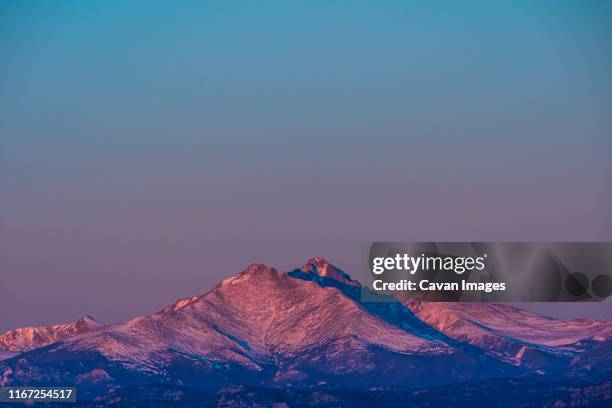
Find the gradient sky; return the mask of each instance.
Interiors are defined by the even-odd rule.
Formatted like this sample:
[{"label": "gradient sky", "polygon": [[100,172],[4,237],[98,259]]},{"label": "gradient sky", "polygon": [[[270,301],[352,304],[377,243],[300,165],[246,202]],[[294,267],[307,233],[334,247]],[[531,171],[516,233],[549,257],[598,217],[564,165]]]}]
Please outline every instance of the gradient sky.
[{"label": "gradient sky", "polygon": [[[612,1],[433,2],[429,1],[311,1],[228,2],[2,1],[0,14],[0,329],[69,321],[87,312],[103,322],[115,322],[159,310],[179,297],[203,293],[220,280],[257,261],[285,270],[302,265],[310,256],[321,255],[359,278],[360,242],[378,240],[610,241],[612,232]],[[564,305],[529,306],[551,315],[570,317],[581,314],[612,318],[610,305]]]}]

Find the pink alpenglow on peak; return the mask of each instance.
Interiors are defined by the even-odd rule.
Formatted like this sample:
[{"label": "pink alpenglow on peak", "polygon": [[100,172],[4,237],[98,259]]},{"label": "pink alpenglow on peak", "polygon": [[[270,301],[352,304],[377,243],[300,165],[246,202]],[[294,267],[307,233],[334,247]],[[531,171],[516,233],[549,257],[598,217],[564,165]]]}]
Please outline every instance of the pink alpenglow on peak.
[{"label": "pink alpenglow on peak", "polygon": [[102,325],[90,316],[84,315],[75,322],[39,327],[27,327],[10,330],[0,336],[0,350],[15,352],[23,352],[46,346],[55,342],[94,330]]},{"label": "pink alpenglow on peak", "polygon": [[[368,389],[381,386],[424,387],[502,378],[542,377],[550,380],[580,378],[596,380],[610,376],[611,323],[581,319],[565,321],[539,316],[510,306],[484,303],[439,303],[398,299],[392,302],[363,302],[360,296],[362,288],[350,276],[321,258],[313,258],[304,266],[285,273],[261,264],[254,264],[217,285],[207,293],[180,299],[153,315],[141,316],[123,323],[101,326],[87,316],[72,324],[13,330],[0,338],[0,386],[45,386],[61,372],[62,380],[79,385],[81,391],[96,396],[122,388],[133,383],[186,386],[216,392],[234,384],[264,385],[278,389],[283,386],[309,387],[324,383],[335,386]],[[25,352],[37,343],[41,348]]]},{"label": "pink alpenglow on peak", "polygon": [[74,323],[76,330],[81,329],[87,331],[100,327],[101,325],[96,319],[91,316],[87,315],[84,315]]},{"label": "pink alpenglow on peak", "polygon": [[300,268],[303,272],[335,280],[350,286],[360,287],[361,285],[358,280],[353,280],[349,275],[323,258],[319,257],[313,257],[304,266]]},{"label": "pink alpenglow on peak", "polygon": [[253,263],[246,267],[238,276],[242,276],[246,274],[259,274],[272,272],[273,273],[279,274],[279,271],[272,267],[270,267],[264,264],[258,263]]}]

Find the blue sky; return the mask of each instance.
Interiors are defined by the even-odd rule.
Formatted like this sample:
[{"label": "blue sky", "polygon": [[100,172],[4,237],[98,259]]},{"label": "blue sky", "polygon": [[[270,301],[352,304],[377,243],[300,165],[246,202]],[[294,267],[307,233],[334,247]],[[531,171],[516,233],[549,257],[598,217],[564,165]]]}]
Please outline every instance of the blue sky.
[{"label": "blue sky", "polygon": [[[109,322],[153,311],[179,297],[202,292],[254,261],[285,269],[297,267],[313,256],[323,256],[358,277],[360,241],[451,240],[599,241],[612,239],[612,122],[612,3],[601,1],[432,2],[428,1],[180,2],[51,2],[5,1],[0,6],[0,251],[0,310],[17,308],[21,313],[0,317],[0,328],[69,320],[85,312]],[[557,315],[573,315],[577,309],[556,309]]]}]

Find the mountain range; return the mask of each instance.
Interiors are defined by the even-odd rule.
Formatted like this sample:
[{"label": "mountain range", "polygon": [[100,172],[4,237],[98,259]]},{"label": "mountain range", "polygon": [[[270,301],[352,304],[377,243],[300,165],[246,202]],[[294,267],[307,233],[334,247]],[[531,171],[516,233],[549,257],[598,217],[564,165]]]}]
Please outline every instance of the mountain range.
[{"label": "mountain range", "polygon": [[137,317],[124,323],[103,325],[87,315],[70,324],[11,330],[0,337],[0,386],[77,385],[79,398],[111,404],[131,399],[194,401],[234,402],[271,396],[267,403],[303,398],[303,405],[358,406],[349,396],[365,392],[386,398],[393,394],[401,402],[418,390],[439,390],[430,397],[458,396],[447,387],[463,387],[472,394],[476,389],[500,394],[512,387],[503,381],[522,381],[539,385],[543,397],[565,383],[568,396],[579,395],[569,389],[593,390],[596,399],[584,398],[589,404],[612,400],[612,392],[608,382],[612,377],[612,322],[588,319],[562,320],[545,317],[507,305],[491,303],[447,303],[401,298],[388,298],[370,293],[343,271],[321,258],[314,258],[302,267],[285,273],[261,264],[253,264],[237,275],[224,280],[206,294],[181,299],[151,315]]}]

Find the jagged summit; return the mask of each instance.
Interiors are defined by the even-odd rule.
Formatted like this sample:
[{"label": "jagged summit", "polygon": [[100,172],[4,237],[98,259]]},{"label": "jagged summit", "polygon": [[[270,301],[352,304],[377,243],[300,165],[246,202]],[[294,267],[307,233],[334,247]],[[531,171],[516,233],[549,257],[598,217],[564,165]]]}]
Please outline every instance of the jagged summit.
[{"label": "jagged summit", "polygon": [[71,331],[78,334],[90,331],[98,328],[102,326],[96,319],[91,316],[87,315],[83,315],[77,320],[73,323],[67,325],[72,329],[65,332]]},{"label": "jagged summit", "polygon": [[91,331],[102,325],[89,315],[84,315],[74,322],[40,327],[27,327],[10,330],[0,336],[0,349],[16,352],[22,352],[45,346],[61,340]]},{"label": "jagged summit", "polygon": [[350,275],[338,268],[322,257],[312,257],[306,264],[287,273],[281,272],[274,268],[261,263],[254,263],[248,266],[239,274],[223,280],[218,286],[224,286],[230,284],[236,284],[249,277],[261,275],[266,275],[278,278],[285,276],[308,280],[312,280],[329,279],[353,287],[361,287],[361,285],[357,280],[353,280]]},{"label": "jagged summit", "polygon": [[335,280],[351,286],[362,286],[357,280],[353,280],[349,275],[323,258],[319,257],[312,257],[305,265],[300,268],[301,271],[307,274],[317,275],[318,276]]},{"label": "jagged summit", "polygon": [[275,268],[269,266],[261,263],[254,263],[249,265],[238,275],[251,274],[255,274],[264,272],[268,272],[272,271],[277,272]]},{"label": "jagged summit", "polygon": [[[230,287],[235,286],[239,287],[247,282],[277,282],[287,277],[295,279],[311,281],[326,281],[334,286],[339,283],[343,285],[354,287],[361,287],[360,283],[352,278],[346,273],[333,265],[322,257],[313,257],[303,266],[288,272],[282,272],[274,268],[262,263],[252,263],[245,268],[239,273],[223,280],[213,288],[213,291],[226,287]],[[208,294],[201,294],[179,299],[172,304],[160,310],[158,313],[165,313],[176,312],[205,299]]]},{"label": "jagged summit", "polygon": [[93,317],[89,315],[83,315],[74,323],[77,325],[86,325],[90,327],[98,327],[102,325]]},{"label": "jagged summit", "polygon": [[253,276],[270,274],[278,276],[282,275],[281,272],[274,268],[261,263],[253,263],[248,266],[244,269],[238,274],[228,278],[220,282],[217,287],[223,286],[234,283],[235,284],[243,280]]},{"label": "jagged summit", "polygon": [[61,372],[62,381],[79,384],[80,389],[96,393],[135,384],[176,384],[213,391],[238,383],[275,386],[290,385],[309,386],[322,383],[347,387],[375,387],[383,384],[416,387],[493,378],[535,375],[557,379],[585,373],[593,377],[609,373],[609,356],[611,322],[567,321],[545,318],[509,306],[480,303],[439,303],[418,301],[376,302],[362,301],[358,282],[323,258],[314,257],[302,267],[285,273],[262,264],[253,264],[201,295],[184,298],[150,316],[141,316],[125,322],[92,329],[98,323],[88,315],[73,323],[39,328],[17,329],[0,337],[0,386],[46,385]]}]

